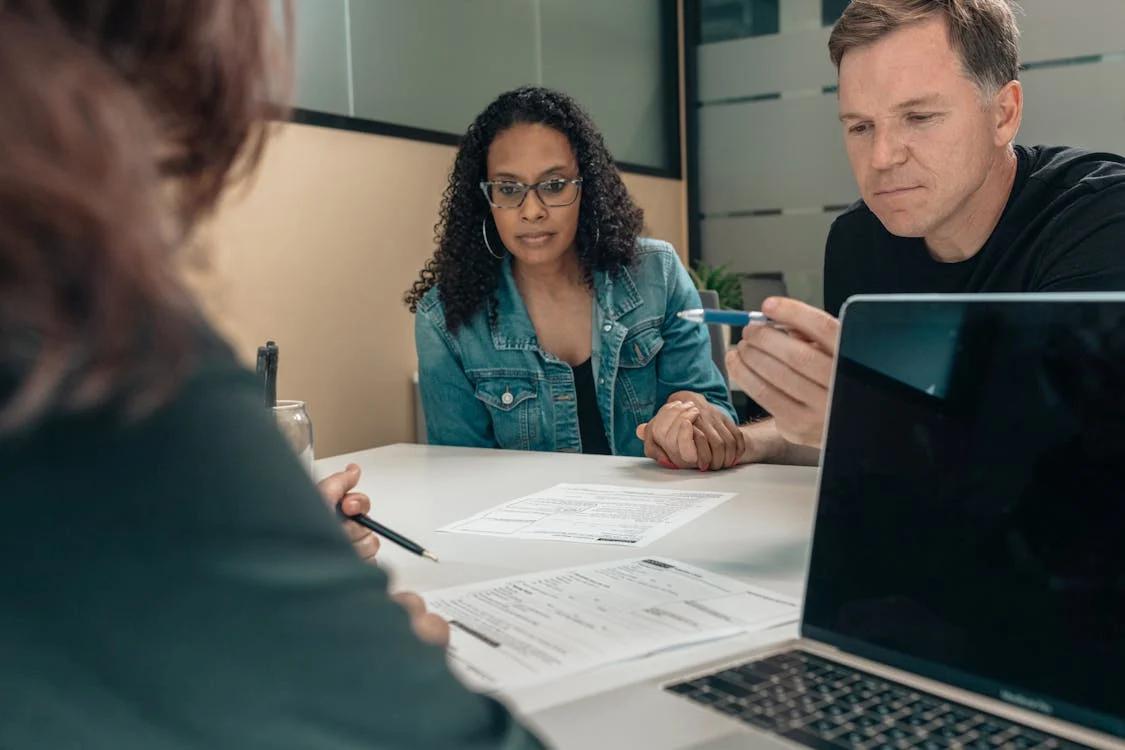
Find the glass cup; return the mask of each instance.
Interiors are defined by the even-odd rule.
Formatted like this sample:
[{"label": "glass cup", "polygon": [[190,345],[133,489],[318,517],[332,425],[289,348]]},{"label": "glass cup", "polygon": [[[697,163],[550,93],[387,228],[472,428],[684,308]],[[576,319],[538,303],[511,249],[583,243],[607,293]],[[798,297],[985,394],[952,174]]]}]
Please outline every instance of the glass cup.
[{"label": "glass cup", "polygon": [[305,402],[293,400],[279,400],[273,408],[274,415],[279,429],[310,476],[315,479],[314,460],[314,440],[312,423],[307,410]]}]

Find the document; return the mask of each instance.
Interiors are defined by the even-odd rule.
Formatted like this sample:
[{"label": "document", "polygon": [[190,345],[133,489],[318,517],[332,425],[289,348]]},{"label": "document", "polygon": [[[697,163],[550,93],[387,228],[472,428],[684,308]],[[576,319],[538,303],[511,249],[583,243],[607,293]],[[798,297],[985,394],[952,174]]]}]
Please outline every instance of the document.
[{"label": "document", "polygon": [[438,529],[442,532],[491,535],[513,538],[619,545],[640,548],[680,527],[733,497],[735,493],[637,488],[607,485],[566,483],[511,501]]},{"label": "document", "polygon": [[798,614],[796,600],[665,558],[637,558],[524,575],[424,593],[428,608],[446,618],[452,627],[449,655],[453,669],[471,686],[481,691],[502,691],[538,684],[599,666],[697,643],[764,629],[796,620]]}]

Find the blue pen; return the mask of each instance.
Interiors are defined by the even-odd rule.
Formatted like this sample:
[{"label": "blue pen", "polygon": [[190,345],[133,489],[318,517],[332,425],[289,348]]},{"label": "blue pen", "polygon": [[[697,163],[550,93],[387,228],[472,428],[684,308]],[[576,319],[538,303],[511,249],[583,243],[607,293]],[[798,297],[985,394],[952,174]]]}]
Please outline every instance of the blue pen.
[{"label": "blue pen", "polygon": [[784,330],[784,327],[769,318],[762,312],[754,311],[719,310],[715,309],[689,309],[677,313],[677,317],[692,322],[703,324],[724,324],[739,327],[750,325],[765,325]]}]

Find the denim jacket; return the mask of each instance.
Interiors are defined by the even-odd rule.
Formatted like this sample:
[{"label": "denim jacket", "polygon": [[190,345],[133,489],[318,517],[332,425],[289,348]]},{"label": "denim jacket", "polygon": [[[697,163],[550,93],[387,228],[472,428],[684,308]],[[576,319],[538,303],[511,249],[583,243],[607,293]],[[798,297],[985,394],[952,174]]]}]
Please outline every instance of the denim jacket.
[{"label": "denim jacket", "polygon": [[[538,347],[535,331],[515,282],[507,256],[497,291],[496,324],[490,324],[484,308],[454,334],[447,328],[437,288],[431,289],[419,304],[415,324],[421,395],[429,442],[436,444],[548,451],[582,452],[572,367]],[[665,242],[641,238],[635,264],[614,274],[596,271],[592,338],[592,366],[595,377],[597,402],[611,448],[616,455],[643,456],[643,442],[635,436],[636,426],[650,419],[674,391],[693,390],[735,418],[726,384],[711,358],[707,328],[675,317],[679,310],[701,307],[700,298],[672,247]]]}]

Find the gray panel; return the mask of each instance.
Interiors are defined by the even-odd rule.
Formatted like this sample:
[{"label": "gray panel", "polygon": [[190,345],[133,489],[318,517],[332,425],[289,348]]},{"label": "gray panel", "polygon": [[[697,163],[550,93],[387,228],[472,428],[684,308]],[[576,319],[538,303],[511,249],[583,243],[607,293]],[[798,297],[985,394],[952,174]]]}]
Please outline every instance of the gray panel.
[{"label": "gray panel", "polygon": [[820,306],[823,298],[822,281],[824,247],[829,228],[837,214],[819,213],[815,214],[713,219],[701,221],[702,258],[709,264],[728,264],[731,270],[748,273],[782,271],[790,296]]},{"label": "gray panel", "polygon": [[699,46],[698,54],[699,100],[703,102],[779,92],[816,89],[836,84],[836,72],[828,57],[827,44],[829,29],[816,29],[791,33],[736,40]]},{"label": "gray panel", "polygon": [[751,210],[821,207],[827,205],[846,205],[855,200],[858,194],[845,152],[835,96],[817,96],[704,108],[700,110],[700,190],[701,210],[707,214]]},{"label": "gray panel", "polygon": [[538,60],[534,5],[524,0],[426,0],[412,3],[401,0],[351,0],[351,27],[356,116],[405,125],[460,134],[496,95],[523,84],[536,83]]},{"label": "gray panel", "polygon": [[1021,44],[1022,60],[1031,62],[1121,51],[1125,50],[1125,2],[1117,0],[1020,0],[1025,13],[1018,15],[1018,22],[1023,33]]},{"label": "gray panel", "polygon": [[664,169],[677,167],[669,162],[668,142],[672,139],[668,121],[668,83],[665,78],[664,44],[661,14],[662,4],[646,0],[541,0],[542,58],[543,84],[567,92],[577,99],[601,130],[615,159]]},{"label": "gray panel", "polygon": [[294,91],[293,104],[298,107],[345,115],[349,114],[346,36],[345,0],[296,0],[292,3],[295,30]]},{"label": "gray panel", "polygon": [[1125,88],[1122,84],[1125,76],[1125,62],[1115,62],[1028,71],[1023,78],[1025,93],[1025,113],[1018,142],[1028,144],[1068,145],[1125,154]]}]

